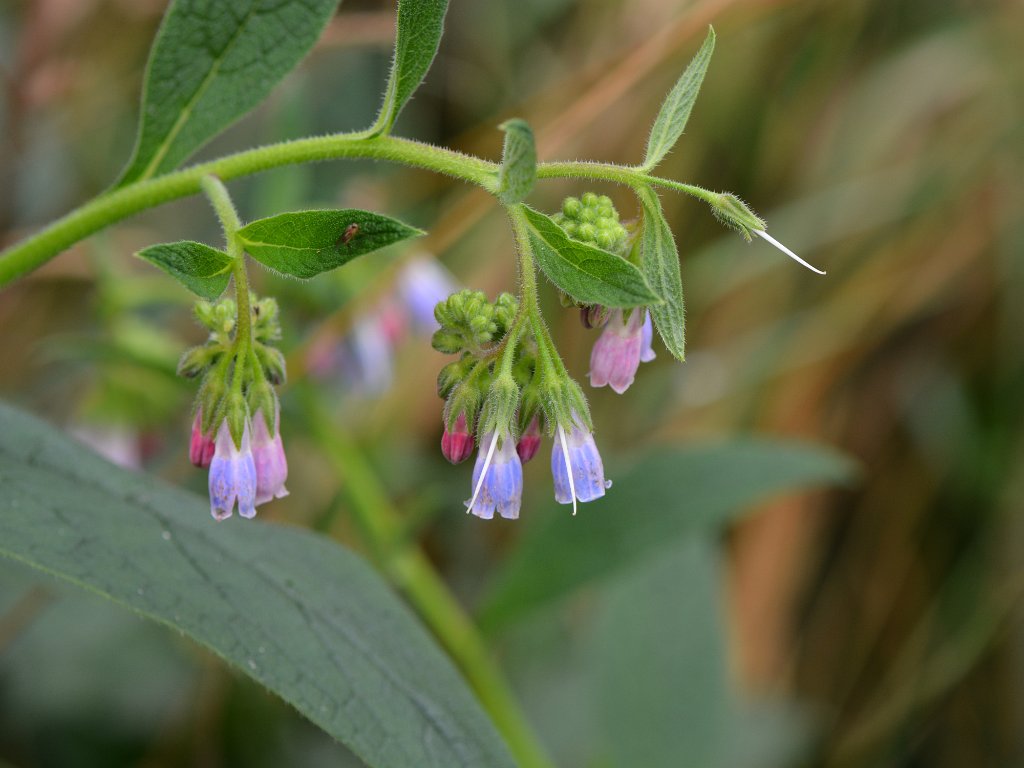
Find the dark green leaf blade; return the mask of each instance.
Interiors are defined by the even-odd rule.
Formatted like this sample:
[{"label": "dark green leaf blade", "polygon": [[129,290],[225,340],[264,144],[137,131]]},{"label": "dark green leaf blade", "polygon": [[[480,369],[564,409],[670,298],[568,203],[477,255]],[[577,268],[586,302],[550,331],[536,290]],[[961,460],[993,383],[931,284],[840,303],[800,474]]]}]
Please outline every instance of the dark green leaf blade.
[{"label": "dark green leaf blade", "polygon": [[531,525],[495,580],[481,612],[481,621],[489,628],[503,624],[541,604],[560,598],[590,580],[599,579],[637,563],[659,547],[702,530],[718,530],[741,515],[749,505],[783,491],[814,485],[848,482],[855,473],[850,461],[822,448],[775,440],[745,439],[697,447],[666,449],[653,452],[619,472],[608,473],[616,482],[605,498],[582,506],[577,518],[564,514],[564,509],[551,504],[551,510],[538,510]]},{"label": "dark green leaf blade", "polygon": [[176,243],[159,244],[142,249],[136,255],[158,267],[176,279],[196,295],[209,300],[214,300],[224,292],[230,279],[232,259],[227,253],[197,242],[189,241],[181,241]]},{"label": "dark green leaf blade", "polygon": [[291,527],[238,520],[216,525],[209,517],[208,506],[194,495],[147,477],[116,468],[36,419],[0,403],[0,553],[77,584],[190,636],[283,698],[375,768],[513,766],[512,757],[450,661],[379,577],[360,559],[328,539]]},{"label": "dark green leaf blade", "polygon": [[657,194],[650,187],[638,187],[637,192],[643,212],[641,244],[642,271],[648,282],[663,299],[662,304],[651,307],[652,319],[666,347],[673,356],[682,361],[685,356],[685,309],[678,252],[673,235],[664,217]]},{"label": "dark green leaf blade", "polygon": [[175,0],[167,11],[153,45],[147,67],[143,93],[139,132],[133,156],[117,185],[121,186],[175,169],[197,149],[262,101],[272,89],[309,51],[334,13],[339,0],[303,0],[299,3],[276,0]]},{"label": "dark green leaf blade", "polygon": [[536,177],[536,166],[537,160],[534,135],[529,125],[521,119],[510,119],[500,126],[505,133],[502,162],[499,174],[498,187],[498,198],[507,205],[518,203],[526,197],[533,188]]},{"label": "dark green leaf blade", "polygon": [[650,171],[659,163],[672,148],[684,130],[706,72],[715,44],[715,32],[711,27],[702,46],[664,100],[649,137],[644,161],[640,169]]},{"label": "dark green leaf blade", "polygon": [[712,768],[730,765],[722,760],[735,723],[724,650],[728,645],[719,613],[722,572],[717,549],[709,536],[694,536],[650,557],[609,585],[594,632],[592,666],[595,671],[596,706],[601,732],[613,767],[677,768],[686,765]]},{"label": "dark green leaf blade", "polygon": [[600,304],[608,307],[627,308],[660,303],[660,299],[648,284],[640,270],[623,258],[590,244],[570,239],[563,229],[549,217],[526,206],[521,206],[527,225],[527,233],[537,261],[543,271],[554,284],[572,298],[584,304]]},{"label": "dark green leaf blade", "polygon": [[337,210],[316,210],[288,213],[254,221],[239,230],[237,236],[244,249],[256,260],[279,273],[303,279],[311,278],[323,272],[339,267],[359,256],[414,236],[423,235],[422,231],[380,214],[354,209]]},{"label": "dark green leaf blade", "polygon": [[442,35],[448,0],[399,0],[397,19],[397,31],[394,58],[381,110],[371,130],[372,135],[389,133],[403,107],[422,82],[436,55]]}]

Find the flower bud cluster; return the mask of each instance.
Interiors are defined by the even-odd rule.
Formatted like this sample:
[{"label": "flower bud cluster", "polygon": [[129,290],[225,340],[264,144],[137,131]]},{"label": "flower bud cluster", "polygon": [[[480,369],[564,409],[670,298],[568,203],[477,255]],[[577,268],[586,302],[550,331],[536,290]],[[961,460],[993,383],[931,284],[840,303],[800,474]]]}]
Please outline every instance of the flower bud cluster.
[{"label": "flower bud cluster", "polygon": [[564,200],[561,212],[554,215],[554,219],[566,232],[572,238],[596,245],[606,250],[617,252],[625,242],[628,234],[626,228],[620,223],[618,213],[609,197],[587,192],[580,198],[569,197]]},{"label": "flower bud cluster", "polygon": [[210,333],[206,342],[187,351],[177,367],[180,375],[201,380],[189,449],[190,460],[195,466],[209,468],[209,485],[212,515],[219,520],[229,517],[237,504],[240,516],[255,516],[255,506],[286,495],[287,463],[279,430],[280,408],[274,386],[282,384],[286,377],[284,356],[273,345],[281,336],[277,305],[274,299],[250,296],[251,314],[248,338],[237,338],[237,305],[232,299],[225,299],[215,303],[199,302],[194,314]]}]

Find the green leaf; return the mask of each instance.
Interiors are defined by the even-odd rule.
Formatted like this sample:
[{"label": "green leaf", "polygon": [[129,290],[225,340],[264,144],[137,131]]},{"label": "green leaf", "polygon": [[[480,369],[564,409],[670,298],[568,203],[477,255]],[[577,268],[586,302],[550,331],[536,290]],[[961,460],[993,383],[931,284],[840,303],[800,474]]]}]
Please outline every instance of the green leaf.
[{"label": "green leaf", "polygon": [[565,515],[565,508],[551,503],[549,509],[537,509],[516,550],[509,556],[490,590],[480,615],[482,623],[489,628],[503,624],[541,604],[563,597],[586,582],[601,578],[638,563],[660,547],[700,531],[718,530],[744,513],[749,506],[779,492],[816,485],[846,482],[854,475],[850,461],[822,448],[774,440],[744,439],[717,444],[653,451],[620,472],[608,472],[615,484],[603,499],[581,506],[579,516]]},{"label": "green leaf", "polygon": [[715,32],[711,27],[702,46],[667,96],[652,127],[643,164],[641,170],[650,171],[659,163],[672,148],[684,130],[706,72],[715,44]]},{"label": "green leaf", "polygon": [[674,357],[681,361],[685,358],[685,310],[678,252],[673,235],[665,219],[657,194],[650,187],[638,187],[637,192],[643,212],[641,243],[641,269],[648,282],[663,299],[662,304],[651,307],[652,319],[666,347]]},{"label": "green leaf", "polygon": [[225,291],[231,275],[232,259],[227,253],[197,242],[189,241],[181,241],[176,243],[159,244],[142,249],[136,255],[158,267],[176,279],[196,295],[209,300],[217,299]]},{"label": "green leaf", "polygon": [[381,110],[371,130],[372,135],[389,133],[404,105],[422,82],[436,55],[443,31],[444,18],[447,10],[448,0],[399,0],[395,51],[391,70]]},{"label": "green leaf", "polygon": [[723,759],[731,728],[735,723],[724,654],[727,643],[719,613],[723,598],[721,591],[721,566],[715,545],[709,537],[697,536],[670,546],[611,584],[595,628],[591,666],[595,670],[596,712],[601,733],[614,768],[676,768],[680,766],[725,767]]},{"label": "green leaf", "polygon": [[174,169],[207,141],[261,102],[272,89],[308,52],[336,10],[338,0],[303,0],[296,2],[277,0],[175,0],[167,10],[151,51],[144,84],[139,133],[133,155],[119,182],[119,187]]},{"label": "green leaf", "polygon": [[237,519],[218,524],[211,520],[205,500],[155,479],[115,467],[36,419],[0,403],[0,553],[81,586],[185,634],[283,698],[374,768],[514,766],[504,744],[450,661],[403,604],[361,559],[326,538],[297,528]]},{"label": "green leaf", "polygon": [[498,182],[498,198],[507,205],[521,202],[529,193],[535,184],[537,159],[533,132],[527,123],[520,119],[510,119],[500,126],[505,133],[502,162]]},{"label": "green leaf", "polygon": [[526,206],[521,206],[526,219],[528,236],[535,256],[542,270],[555,285],[578,302],[585,304],[598,304],[610,307],[626,308],[660,303],[659,297],[650,287],[638,268],[627,260],[593,245],[569,238],[563,229],[549,217]]},{"label": "green leaf", "polygon": [[287,213],[255,221],[238,230],[237,236],[244,249],[256,260],[279,273],[305,279],[338,267],[361,255],[423,233],[394,219],[367,211],[348,209],[344,210],[317,210]]}]

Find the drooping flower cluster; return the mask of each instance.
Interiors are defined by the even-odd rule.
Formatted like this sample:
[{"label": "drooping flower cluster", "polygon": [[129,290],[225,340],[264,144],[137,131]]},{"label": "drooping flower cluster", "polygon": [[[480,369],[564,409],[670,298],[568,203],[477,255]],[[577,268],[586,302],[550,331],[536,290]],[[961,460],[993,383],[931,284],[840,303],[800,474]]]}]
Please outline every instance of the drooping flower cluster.
[{"label": "drooping flower cluster", "polygon": [[470,456],[478,436],[478,449],[467,510],[480,518],[492,519],[495,514],[511,520],[519,517],[523,485],[523,466],[537,454],[545,431],[553,437],[551,463],[556,501],[567,504],[593,500],[603,495],[607,486],[601,458],[594,443],[586,403],[579,387],[549,354],[540,352],[542,341],[518,328],[519,304],[514,297],[504,293],[491,303],[482,292],[464,290],[437,304],[434,315],[441,326],[432,339],[435,349],[461,357],[443,368],[438,378],[438,394],[445,399],[442,452],[449,461],[457,464]]},{"label": "drooping flower cluster", "polygon": [[185,377],[202,379],[189,445],[189,458],[195,466],[209,469],[209,490],[212,516],[219,521],[230,517],[236,506],[241,517],[253,518],[256,506],[286,495],[287,463],[280,431],[280,408],[274,385],[283,383],[285,376],[284,357],[271,343],[280,337],[276,303],[271,299],[258,300],[250,296],[252,308],[251,339],[239,339],[235,333],[236,304],[233,300],[225,299],[215,304],[200,302],[196,308],[196,316],[211,333],[206,343],[187,352],[179,364],[179,373]]}]

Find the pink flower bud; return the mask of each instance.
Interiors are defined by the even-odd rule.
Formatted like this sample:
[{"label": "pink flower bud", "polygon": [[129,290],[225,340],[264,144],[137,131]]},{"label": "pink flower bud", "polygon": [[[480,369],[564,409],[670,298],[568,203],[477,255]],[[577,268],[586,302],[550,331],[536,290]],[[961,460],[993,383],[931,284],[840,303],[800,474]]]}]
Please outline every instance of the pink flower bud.
[{"label": "pink flower bud", "polygon": [[602,334],[595,343],[592,351],[589,377],[592,386],[597,387],[609,385],[616,393],[623,394],[633,382],[642,358],[652,359],[654,353],[648,348],[644,347],[643,331],[647,314],[646,309],[638,308],[632,311],[627,322],[623,320],[623,310],[617,309],[612,312]]},{"label": "pink flower bud", "polygon": [[474,444],[473,436],[469,433],[465,413],[460,413],[456,420],[452,432],[445,428],[441,442],[443,454],[448,461],[454,464],[461,463],[472,455]]},{"label": "pink flower bud", "polygon": [[207,468],[211,465],[215,450],[215,440],[212,434],[203,435],[202,430],[202,412],[200,408],[196,415],[192,427],[189,452],[190,461],[195,467]]},{"label": "pink flower bud", "polygon": [[539,415],[534,415],[518,441],[516,448],[522,464],[529,462],[536,454],[539,448],[541,441],[541,432],[539,419]]}]

